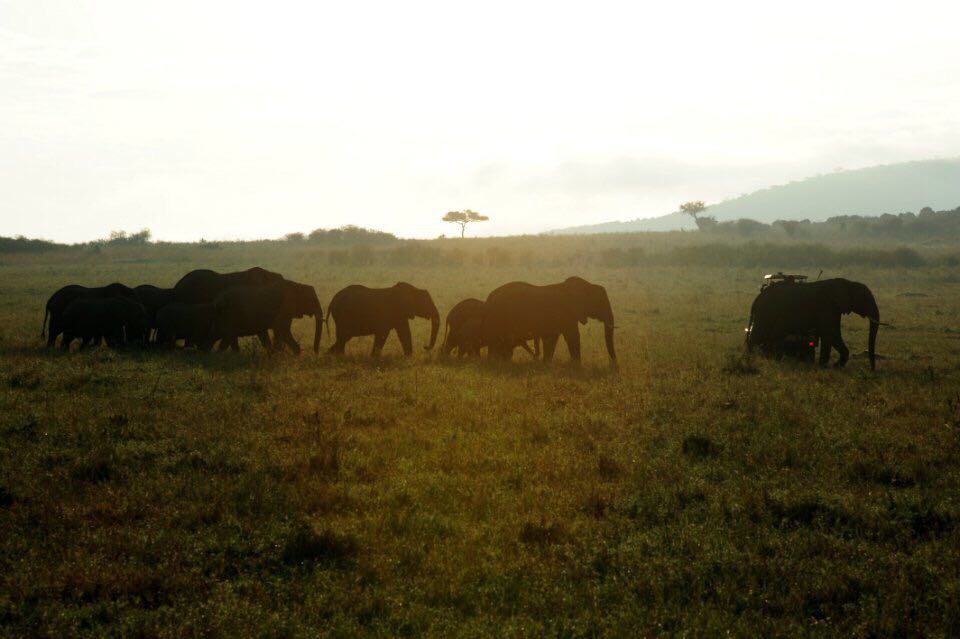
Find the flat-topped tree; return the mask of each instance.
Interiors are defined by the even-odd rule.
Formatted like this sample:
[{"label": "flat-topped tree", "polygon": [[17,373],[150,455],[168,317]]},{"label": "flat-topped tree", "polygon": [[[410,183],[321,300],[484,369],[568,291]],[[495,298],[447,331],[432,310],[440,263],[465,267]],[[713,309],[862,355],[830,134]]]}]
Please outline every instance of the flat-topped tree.
[{"label": "flat-topped tree", "polygon": [[461,239],[465,234],[465,228],[468,223],[473,222],[489,221],[489,217],[468,209],[463,211],[451,211],[445,214],[442,220],[446,222],[455,223],[461,225]]},{"label": "flat-topped tree", "polygon": [[707,207],[703,201],[690,201],[680,205],[680,212],[691,216],[696,221],[699,214],[703,212]]},{"label": "flat-topped tree", "polygon": [[699,216],[708,208],[703,201],[690,201],[680,205],[679,212],[686,214],[691,216],[700,231],[712,231],[717,225],[716,220],[710,216]]}]

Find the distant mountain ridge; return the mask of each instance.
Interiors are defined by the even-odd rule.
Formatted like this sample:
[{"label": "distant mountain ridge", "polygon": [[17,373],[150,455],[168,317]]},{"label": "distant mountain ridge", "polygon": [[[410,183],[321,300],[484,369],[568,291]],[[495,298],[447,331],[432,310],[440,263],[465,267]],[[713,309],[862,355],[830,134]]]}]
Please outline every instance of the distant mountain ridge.
[{"label": "distant mountain ridge", "polygon": [[[801,220],[822,221],[839,215],[879,215],[885,213],[916,212],[927,206],[939,211],[960,207],[960,157],[883,165],[816,176],[763,189],[709,206],[704,214],[725,221],[747,218],[770,224],[777,220]],[[551,231],[558,234],[582,234],[651,231],[695,230],[696,226],[689,216],[678,212],[658,217],[572,227]]]}]

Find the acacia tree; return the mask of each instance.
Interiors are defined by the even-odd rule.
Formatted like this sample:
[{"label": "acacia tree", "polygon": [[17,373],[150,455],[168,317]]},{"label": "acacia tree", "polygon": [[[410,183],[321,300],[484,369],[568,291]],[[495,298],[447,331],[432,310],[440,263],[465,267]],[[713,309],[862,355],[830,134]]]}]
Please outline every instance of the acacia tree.
[{"label": "acacia tree", "polygon": [[680,212],[691,216],[696,221],[699,214],[703,212],[707,207],[703,201],[690,201],[680,205]]},{"label": "acacia tree", "polygon": [[445,214],[441,221],[459,224],[461,228],[461,239],[465,234],[465,228],[468,223],[473,222],[489,221],[489,217],[468,209],[463,211],[451,211]]}]

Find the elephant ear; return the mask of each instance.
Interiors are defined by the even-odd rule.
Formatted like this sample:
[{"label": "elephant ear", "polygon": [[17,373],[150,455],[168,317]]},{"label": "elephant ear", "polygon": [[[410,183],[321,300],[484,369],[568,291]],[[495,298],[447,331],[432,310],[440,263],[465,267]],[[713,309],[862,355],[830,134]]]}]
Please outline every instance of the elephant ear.
[{"label": "elephant ear", "polygon": [[830,297],[837,311],[843,314],[849,314],[853,309],[853,299],[849,284],[844,281],[837,281],[830,291]]},{"label": "elephant ear", "polygon": [[295,283],[292,289],[296,312],[296,317],[302,317],[308,314],[312,314],[311,295],[312,287],[304,284]]}]

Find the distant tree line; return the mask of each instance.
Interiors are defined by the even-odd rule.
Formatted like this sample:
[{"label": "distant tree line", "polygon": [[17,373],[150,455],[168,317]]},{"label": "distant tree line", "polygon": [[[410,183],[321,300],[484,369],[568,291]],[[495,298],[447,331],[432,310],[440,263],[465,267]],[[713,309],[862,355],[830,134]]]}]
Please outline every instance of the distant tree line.
[{"label": "distant tree line", "polygon": [[859,216],[853,215],[832,217],[822,222],[812,222],[808,220],[780,220],[767,224],[750,219],[742,219],[720,222],[710,216],[693,216],[700,232],[721,236],[730,236],[742,238],[808,240],[853,239],[864,238],[906,241],[932,239],[960,239],[960,208],[937,212],[926,206],[918,213],[885,214],[878,216]]},{"label": "distant tree line", "polygon": [[43,252],[66,247],[47,240],[35,239],[29,239],[22,236],[18,236],[13,238],[7,237],[0,237],[0,253],[34,253]]},{"label": "distant tree line", "polygon": [[405,241],[396,246],[378,249],[363,245],[327,251],[327,260],[330,265],[356,267],[370,266],[442,268],[461,268],[467,266],[501,267],[564,266],[622,268],[651,267],[753,268],[767,270],[779,268],[833,268],[855,266],[894,268],[914,268],[932,265],[960,266],[960,256],[952,254],[930,259],[910,247],[888,247],[870,248],[848,247],[838,248],[819,243],[748,242],[736,243],[723,241],[675,246],[650,250],[640,246],[622,246],[602,248],[576,242],[555,247],[534,242],[528,242],[512,249],[499,246],[479,246],[468,250],[424,241]]},{"label": "distant tree line", "polygon": [[[139,232],[113,231],[105,238],[77,244],[63,244],[41,239],[29,239],[22,236],[12,237],[0,237],[0,253],[36,253],[54,250],[88,248],[98,251],[104,248],[128,246],[144,246],[152,244],[152,232],[148,229],[143,229]],[[395,235],[386,232],[348,225],[343,227],[331,229],[318,228],[308,234],[300,233],[288,233],[281,240],[292,243],[300,242],[328,246],[384,245],[401,241]],[[202,239],[197,242],[184,243],[202,248],[219,249],[227,245],[247,243],[243,241],[230,242],[226,241],[208,242]],[[253,240],[249,243],[265,241]],[[158,244],[169,244],[164,241]]]},{"label": "distant tree line", "polygon": [[308,234],[298,233],[290,233],[283,237],[288,242],[306,242],[329,245],[368,245],[387,244],[399,241],[397,237],[393,234],[377,230],[364,228],[351,225],[331,229],[318,228]]},{"label": "distant tree line", "polygon": [[145,228],[138,232],[134,233],[129,233],[125,231],[112,231],[107,238],[93,241],[88,244],[94,246],[136,246],[149,244],[152,236],[151,230]]}]

